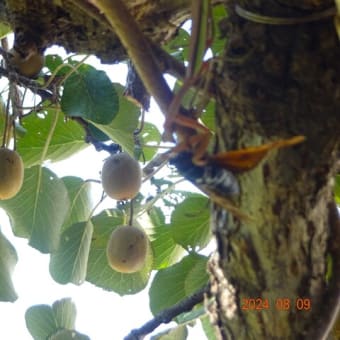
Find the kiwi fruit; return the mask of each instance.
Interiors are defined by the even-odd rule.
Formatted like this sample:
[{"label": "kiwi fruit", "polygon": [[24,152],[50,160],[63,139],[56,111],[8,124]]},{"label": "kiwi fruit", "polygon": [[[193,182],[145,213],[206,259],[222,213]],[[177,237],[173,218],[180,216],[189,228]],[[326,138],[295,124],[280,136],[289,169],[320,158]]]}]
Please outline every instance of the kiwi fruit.
[{"label": "kiwi fruit", "polygon": [[0,199],[2,200],[9,199],[15,196],[20,190],[23,182],[24,174],[24,165],[21,156],[15,151],[1,146],[0,151]]},{"label": "kiwi fruit", "polygon": [[116,271],[123,273],[133,273],[141,270],[144,266],[146,261],[149,245],[149,241],[145,232],[140,228],[134,226],[124,225],[114,229],[107,244],[106,253],[109,265]]},{"label": "kiwi fruit", "polygon": [[140,190],[142,179],[142,173],[141,168],[138,162],[128,154],[123,152],[124,153],[115,154],[111,155],[105,162],[103,166],[101,176],[103,189],[108,196],[116,200],[125,200],[134,198]]}]

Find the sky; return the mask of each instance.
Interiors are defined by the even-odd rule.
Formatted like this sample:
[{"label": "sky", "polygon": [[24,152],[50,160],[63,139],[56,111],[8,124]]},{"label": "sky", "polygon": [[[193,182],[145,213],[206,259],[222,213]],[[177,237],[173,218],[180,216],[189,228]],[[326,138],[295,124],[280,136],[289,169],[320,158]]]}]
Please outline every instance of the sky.
[{"label": "sky", "polygon": [[[6,214],[0,208],[0,226],[1,230],[17,250],[19,259],[13,275],[13,281],[19,298],[13,303],[0,302],[0,339],[9,340],[28,340],[32,338],[26,328],[24,315],[27,308],[36,304],[46,304],[51,305],[54,301],[70,296],[77,307],[76,330],[89,336],[93,340],[109,340],[121,339],[133,329],[141,326],[152,317],[149,307],[148,294],[148,288],[135,295],[121,297],[114,293],[105,291],[86,282],[79,287],[71,284],[63,285],[57,284],[51,277],[49,273],[49,255],[43,254],[29,246],[26,239],[17,238],[13,234]],[[93,178],[99,179],[103,161],[108,154],[104,152],[97,152],[90,146],[66,161],[47,165],[59,176],[76,175],[85,179]],[[126,73],[125,68],[117,65],[110,66],[109,71],[107,67],[100,64],[96,58],[91,57],[87,62],[100,69],[106,70],[112,81],[125,83]],[[162,126],[162,117],[154,103],[147,115],[147,119]],[[199,326],[189,332],[189,339],[195,340],[206,339]],[[46,53],[63,53],[61,49],[53,49]],[[109,205],[114,206],[114,201],[108,201]],[[167,329],[168,325],[160,329]],[[87,160],[91,158],[90,164]]]}]

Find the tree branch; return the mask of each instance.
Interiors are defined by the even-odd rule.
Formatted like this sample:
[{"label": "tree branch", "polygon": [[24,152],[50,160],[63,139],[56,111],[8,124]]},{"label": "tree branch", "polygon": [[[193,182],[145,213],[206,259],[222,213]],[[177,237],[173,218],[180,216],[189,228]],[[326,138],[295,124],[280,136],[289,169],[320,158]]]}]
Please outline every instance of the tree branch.
[{"label": "tree branch", "polygon": [[[157,59],[158,64],[162,72],[168,73],[177,78],[183,79],[185,75],[186,71],[185,65],[173,57],[168,53],[162,49],[159,45],[151,41],[151,40],[144,36],[144,37],[149,43],[154,55]],[[96,8],[88,3],[87,3],[82,0],[68,0],[89,16],[102,24],[107,28],[111,30],[115,33],[114,29],[108,21],[106,17],[102,15],[99,11],[96,11]]]},{"label": "tree branch", "polygon": [[38,83],[30,79],[20,75],[14,72],[10,72],[6,69],[0,66],[0,79],[2,77],[1,76],[5,76],[10,81],[16,83],[29,89],[34,93],[39,95],[40,97],[41,95],[42,100],[48,99],[49,100],[53,100],[54,96],[52,92],[42,88],[40,86]]},{"label": "tree branch", "polygon": [[150,333],[163,323],[169,323],[175,317],[184,312],[190,311],[194,306],[203,301],[205,292],[206,294],[209,289],[209,285],[207,285],[192,295],[169,308],[164,310],[156,316],[151,320],[146,323],[141,327],[137,329],[132,330],[129,335],[127,335],[123,340],[138,340],[143,339],[144,336]]},{"label": "tree branch", "polygon": [[92,2],[105,16],[110,23],[118,37],[127,51],[137,71],[150,95],[154,97],[164,115],[166,115],[173,97],[173,93],[167,84],[164,78],[148,41],[140,30],[136,22],[124,5],[120,0],[111,1],[109,0],[92,0]]}]

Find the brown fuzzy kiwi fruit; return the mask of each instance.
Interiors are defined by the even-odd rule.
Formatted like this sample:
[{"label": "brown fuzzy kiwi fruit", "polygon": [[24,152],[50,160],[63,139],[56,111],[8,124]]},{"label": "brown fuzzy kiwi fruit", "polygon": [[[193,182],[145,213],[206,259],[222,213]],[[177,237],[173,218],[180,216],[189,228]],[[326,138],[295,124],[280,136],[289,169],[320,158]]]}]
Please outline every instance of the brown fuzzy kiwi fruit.
[{"label": "brown fuzzy kiwi fruit", "polygon": [[141,168],[138,162],[126,153],[118,153],[110,156],[105,162],[102,169],[102,185],[105,192],[111,198],[118,200],[125,200],[134,198],[140,190],[142,178],[142,173]]},{"label": "brown fuzzy kiwi fruit", "polygon": [[0,199],[2,200],[9,199],[15,196],[20,190],[23,182],[24,174],[24,165],[21,156],[15,151],[2,147],[0,149]]},{"label": "brown fuzzy kiwi fruit", "polygon": [[106,250],[107,259],[112,269],[122,273],[133,273],[142,269],[145,264],[148,252],[149,244],[148,237],[142,229],[134,226],[128,226],[124,225],[122,226],[118,226],[112,233],[108,242]]}]

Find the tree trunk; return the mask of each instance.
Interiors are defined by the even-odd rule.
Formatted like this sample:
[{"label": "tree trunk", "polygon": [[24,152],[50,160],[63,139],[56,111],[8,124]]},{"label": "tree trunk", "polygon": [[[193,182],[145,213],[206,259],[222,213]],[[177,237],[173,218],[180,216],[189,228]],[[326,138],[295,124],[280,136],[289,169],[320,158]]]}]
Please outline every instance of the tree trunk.
[{"label": "tree trunk", "polygon": [[[320,339],[327,332],[339,306],[339,217],[333,202],[332,186],[339,153],[340,134],[340,48],[331,17],[311,23],[275,26],[252,22],[237,15],[234,10],[235,3],[231,1],[229,5],[230,16],[226,25],[228,44],[216,83],[220,84],[217,102],[218,151],[234,149],[303,134],[307,140],[302,144],[272,153],[269,158],[254,170],[239,176],[241,187],[240,208],[253,219],[244,223],[227,214],[218,207],[213,208],[214,226],[218,247],[218,256],[211,261],[210,268],[212,275],[212,293],[216,302],[212,311],[222,339]],[[262,1],[269,14],[282,17],[286,15],[288,8]],[[245,7],[256,13],[260,7]],[[302,13],[289,8],[298,17]]]}]

